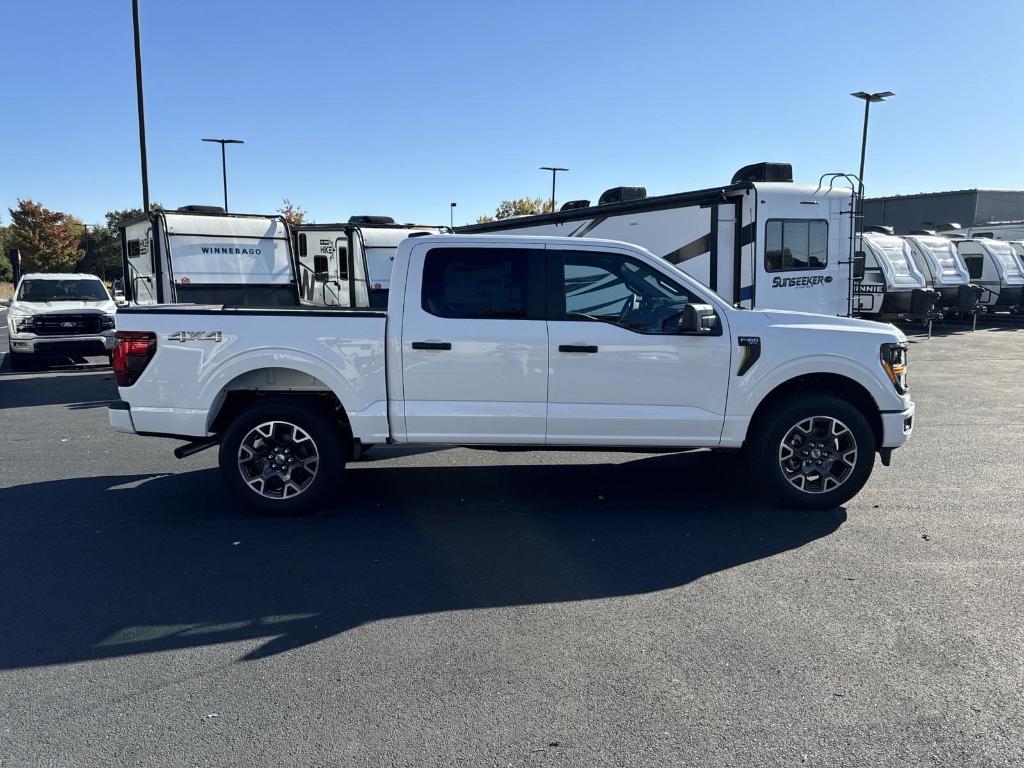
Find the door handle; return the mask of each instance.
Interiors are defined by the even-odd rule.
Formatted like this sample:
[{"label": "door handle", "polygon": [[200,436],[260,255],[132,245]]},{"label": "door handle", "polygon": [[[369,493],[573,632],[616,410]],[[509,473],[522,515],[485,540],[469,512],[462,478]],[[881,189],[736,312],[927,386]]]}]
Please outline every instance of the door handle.
[{"label": "door handle", "polygon": [[412,342],[411,347],[415,350],[451,350],[451,342],[430,342],[420,341],[418,342]]},{"label": "door handle", "polygon": [[599,348],[595,345],[559,345],[558,349],[560,352],[577,353],[597,353]]}]

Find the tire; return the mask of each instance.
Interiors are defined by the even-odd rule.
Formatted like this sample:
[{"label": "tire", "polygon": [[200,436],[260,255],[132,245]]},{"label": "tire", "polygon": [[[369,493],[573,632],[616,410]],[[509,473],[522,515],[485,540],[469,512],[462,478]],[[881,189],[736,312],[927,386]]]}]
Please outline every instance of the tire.
[{"label": "tire", "polygon": [[873,429],[862,412],[845,400],[829,395],[807,394],[785,399],[774,405],[755,426],[748,456],[753,470],[765,488],[787,506],[806,509],[833,509],[848,501],[863,488],[873,470],[876,445]]},{"label": "tire", "polygon": [[223,480],[230,493],[245,507],[272,514],[296,514],[315,510],[329,501],[345,463],[341,433],[332,414],[326,408],[289,398],[277,398],[254,405],[236,416],[222,435],[219,451],[219,463]]}]

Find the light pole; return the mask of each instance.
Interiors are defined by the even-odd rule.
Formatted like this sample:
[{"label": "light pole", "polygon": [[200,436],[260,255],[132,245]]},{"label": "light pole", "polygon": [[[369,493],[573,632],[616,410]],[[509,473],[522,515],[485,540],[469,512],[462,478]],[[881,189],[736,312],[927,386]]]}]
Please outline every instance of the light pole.
[{"label": "light pole", "polygon": [[220,143],[222,154],[222,171],[224,199],[224,209],[226,214],[228,211],[227,179],[226,174],[226,163],[225,144],[243,144],[244,140],[217,138],[203,138],[203,142]]},{"label": "light pole", "polygon": [[149,199],[147,158],[144,113],[141,53],[138,0],[132,0],[136,84],[137,88],[137,104],[139,131],[141,172],[143,203],[143,209],[147,214],[150,208]]},{"label": "light pole", "polygon": [[454,210],[457,205],[457,202],[450,202],[450,228],[453,229],[453,224]]},{"label": "light pole", "polygon": [[551,209],[552,214],[555,209],[555,199],[556,177],[558,172],[566,172],[570,170],[569,168],[545,166],[540,168],[540,170],[544,170],[551,171],[552,176]]},{"label": "light pole", "polygon": [[867,93],[862,91],[850,94],[855,98],[862,99],[865,103],[860,162],[858,178],[858,183],[861,215],[863,215],[863,205],[864,183],[863,184],[866,149],[870,104],[874,102],[881,102],[896,94],[892,92],[888,91],[873,93]]}]

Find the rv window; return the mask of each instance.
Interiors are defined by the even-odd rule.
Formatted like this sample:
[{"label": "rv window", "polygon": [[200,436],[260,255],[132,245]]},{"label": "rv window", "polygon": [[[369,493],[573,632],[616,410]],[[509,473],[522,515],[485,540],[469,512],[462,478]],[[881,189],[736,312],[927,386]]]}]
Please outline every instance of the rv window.
[{"label": "rv window", "polygon": [[128,250],[128,256],[130,259],[139,258],[141,251],[140,244],[140,240],[131,240],[127,242]]},{"label": "rv window", "polygon": [[[531,263],[531,255],[536,255],[534,268],[542,279],[542,263],[544,252],[540,250],[493,248],[437,248],[428,252],[425,259],[422,282],[421,305],[426,312],[444,318],[481,319],[539,319],[543,316],[539,306],[533,313],[528,310]],[[543,302],[543,296],[534,297],[534,302]]]},{"label": "rv window", "polygon": [[984,269],[984,256],[980,254],[969,254],[962,257],[968,269],[970,279],[974,280],[982,278]]},{"label": "rv window", "polygon": [[342,281],[347,281],[349,278],[349,263],[347,246],[338,241],[337,248],[337,258],[339,277]]},{"label": "rv window", "polygon": [[307,247],[307,239],[305,233],[300,233],[298,237],[299,256],[306,256],[308,252]]},{"label": "rv window", "polygon": [[765,267],[767,271],[781,271],[823,269],[827,264],[827,248],[828,222],[823,220],[795,220],[771,219],[766,222],[765,257]]},{"label": "rv window", "polygon": [[327,279],[329,276],[329,262],[327,256],[319,255],[314,255],[314,273],[317,279]]},{"label": "rv window", "polygon": [[558,319],[582,321],[600,321],[612,323],[639,333],[673,334],[678,332],[678,322],[685,304],[694,300],[688,291],[640,262],[618,254],[598,252],[565,252],[562,257],[564,315]]}]

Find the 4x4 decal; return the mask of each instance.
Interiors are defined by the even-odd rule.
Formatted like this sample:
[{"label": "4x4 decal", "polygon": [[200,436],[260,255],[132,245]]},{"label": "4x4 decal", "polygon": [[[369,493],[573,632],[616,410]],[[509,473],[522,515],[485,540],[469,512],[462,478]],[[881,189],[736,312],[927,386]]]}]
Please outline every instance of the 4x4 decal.
[{"label": "4x4 decal", "polygon": [[178,331],[169,334],[166,338],[170,341],[186,342],[191,341],[205,341],[222,342],[222,331]]}]

